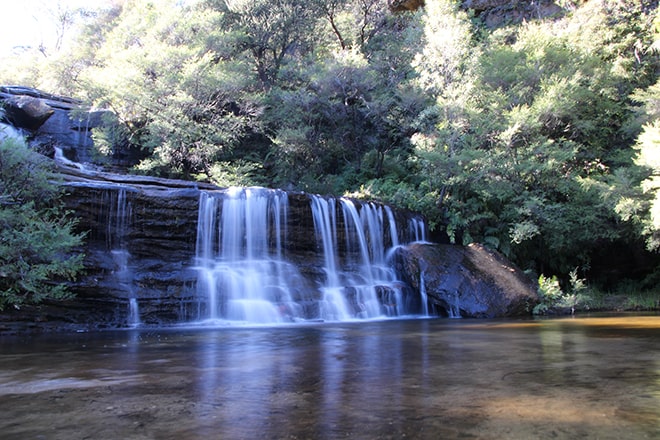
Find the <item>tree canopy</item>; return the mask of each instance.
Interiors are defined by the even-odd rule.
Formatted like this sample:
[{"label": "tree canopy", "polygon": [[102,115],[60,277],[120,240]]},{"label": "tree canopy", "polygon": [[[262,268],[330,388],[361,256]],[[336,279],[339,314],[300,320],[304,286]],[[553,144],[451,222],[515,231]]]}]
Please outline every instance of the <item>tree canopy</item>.
[{"label": "tree canopy", "polygon": [[[393,13],[385,0],[214,0],[182,1],[125,0],[110,8],[81,15],[79,39],[38,62],[28,56],[3,64],[0,82],[19,83],[71,95],[114,112],[120,128],[96,133],[96,143],[102,152],[127,143],[145,150],[146,156],[132,172],[206,180],[222,185],[265,185],[300,190],[375,198],[423,213],[436,232],[457,243],[481,242],[504,253],[526,270],[567,279],[575,270],[596,280],[607,278],[601,261],[623,249],[651,260],[660,246],[660,191],[658,158],[660,95],[657,79],[660,22],[657,1],[604,0],[564,1],[562,12],[549,17],[506,23],[494,29],[455,0],[432,0],[416,12]],[[634,276],[653,276],[652,263]]]}]

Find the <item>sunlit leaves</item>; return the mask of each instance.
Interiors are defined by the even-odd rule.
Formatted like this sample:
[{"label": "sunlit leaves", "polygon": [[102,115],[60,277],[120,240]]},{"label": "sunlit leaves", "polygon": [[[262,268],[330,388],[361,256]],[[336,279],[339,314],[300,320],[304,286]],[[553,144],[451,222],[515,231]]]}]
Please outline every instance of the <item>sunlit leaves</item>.
[{"label": "sunlit leaves", "polygon": [[[596,2],[555,22],[530,22],[497,30],[482,38],[478,47],[471,38],[476,32],[460,13],[444,2],[433,2],[434,8],[445,7],[443,19],[429,18],[425,28],[426,43],[417,60],[425,63],[420,72],[420,84],[436,98],[435,105],[421,113],[413,141],[426,184],[437,191],[450,238],[459,242],[480,241],[496,247],[527,267],[565,274],[576,265],[587,266],[595,243],[611,243],[633,237],[648,213],[648,203],[638,187],[642,175],[631,163],[630,107],[625,95],[637,84],[647,85],[644,75],[635,76],[632,72],[647,72],[654,60],[638,51],[644,44],[632,44],[633,36],[642,42],[650,41],[648,27],[643,29],[643,14],[627,22],[628,12],[610,2]],[[653,104],[655,98],[638,92],[639,99]],[[589,41],[581,41],[587,33]]]},{"label": "sunlit leaves", "polygon": [[424,43],[420,52],[415,58],[414,65],[419,72],[421,85],[432,94],[436,95],[441,94],[455,82],[464,81],[469,81],[469,77],[464,77],[464,73],[470,69],[475,54],[478,50],[477,46],[471,44],[472,36],[472,30],[466,15],[458,11],[456,3],[446,0],[429,2],[424,19]]}]

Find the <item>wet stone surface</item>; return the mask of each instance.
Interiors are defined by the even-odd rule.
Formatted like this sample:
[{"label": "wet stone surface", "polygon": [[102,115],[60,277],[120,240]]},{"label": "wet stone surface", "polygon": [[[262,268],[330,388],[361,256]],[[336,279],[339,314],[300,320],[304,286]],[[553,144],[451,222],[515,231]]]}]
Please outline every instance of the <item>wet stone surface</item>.
[{"label": "wet stone surface", "polygon": [[600,438],[660,438],[660,316],[632,316],[528,321],[482,320],[391,320],[378,322],[242,328],[191,328],[0,338],[0,431],[2,439],[179,439],[183,438],[288,439],[513,438]]}]

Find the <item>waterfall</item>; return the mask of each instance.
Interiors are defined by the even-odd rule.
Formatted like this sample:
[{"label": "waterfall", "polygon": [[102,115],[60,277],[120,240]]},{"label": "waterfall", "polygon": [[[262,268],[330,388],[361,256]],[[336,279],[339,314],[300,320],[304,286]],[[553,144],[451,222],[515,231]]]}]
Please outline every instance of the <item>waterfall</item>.
[{"label": "waterfall", "polygon": [[[262,324],[304,321],[341,321],[402,316],[419,312],[419,300],[407,298],[404,289],[388,259],[391,249],[399,245],[400,236],[392,209],[371,203],[358,204],[347,198],[336,199],[310,195],[310,214],[314,227],[314,237],[310,237],[319,253],[308,253],[303,262],[299,252],[295,263],[287,253],[287,246],[296,245],[288,237],[289,209],[287,192],[278,190],[253,187],[200,192],[195,253],[197,320],[203,323],[228,323],[232,322]],[[407,225],[404,237],[414,236],[415,232]]]},{"label": "waterfall", "polygon": [[418,242],[426,242],[426,226],[424,221],[418,218],[413,218],[409,220],[409,229],[411,236],[411,241]]},{"label": "waterfall", "polygon": [[456,292],[449,296],[453,298],[453,303],[449,304],[448,302],[447,312],[449,318],[460,318],[462,317],[460,313],[460,302],[459,293],[457,290]]},{"label": "waterfall", "polygon": [[66,157],[61,147],[54,147],[55,152],[54,159],[59,165],[66,166],[76,168],[80,170],[85,170],[85,166],[82,164],[71,160]]},{"label": "waterfall", "polygon": [[106,228],[105,233],[106,245],[112,256],[115,266],[114,276],[121,290],[127,296],[128,302],[126,322],[130,326],[136,326],[140,324],[140,318],[136,293],[133,282],[134,275],[129,264],[131,256],[127,248],[127,236],[129,232],[132,214],[132,208],[127,196],[127,187],[118,186],[105,189],[103,193],[102,206],[107,209],[105,224]]},{"label": "waterfall", "polygon": [[[341,199],[342,211],[347,232],[346,236],[347,248],[358,250],[359,259],[358,263],[359,277],[350,276],[350,284],[355,290],[359,317],[370,318],[381,316],[380,308],[376,292],[376,280],[380,280],[377,265],[384,263],[384,252],[382,232],[382,211],[369,204],[362,206],[362,211],[358,212],[353,202],[347,199]],[[387,279],[382,284],[389,284]]]},{"label": "waterfall", "polygon": [[399,242],[398,233],[394,216],[392,210],[389,206],[385,206],[385,209],[387,216],[390,231],[390,236],[392,244],[392,248],[399,246]]},{"label": "waterfall", "polygon": [[15,141],[25,143],[25,136],[23,136],[19,130],[12,126],[4,123],[0,123],[0,142],[10,139]]},{"label": "waterfall", "polygon": [[132,297],[129,300],[128,323],[128,325],[132,327],[136,327],[141,324],[139,310],[137,299],[138,298]]},{"label": "waterfall", "polygon": [[[334,199],[328,199],[318,196],[310,196],[314,223],[317,239],[321,243],[319,247],[323,251],[326,278],[321,285],[322,297],[319,318],[325,320],[369,319],[387,316],[400,316],[411,312],[405,304],[401,281],[397,280],[394,270],[387,262],[387,250],[399,245],[397,228],[391,208],[386,207],[384,216],[382,206],[369,203],[361,205],[360,210],[351,199],[343,198],[339,200],[339,210]],[[385,238],[385,216],[388,222],[390,242],[386,244]],[[343,227],[343,233],[340,241],[338,231],[338,213]]]},{"label": "waterfall", "polygon": [[429,316],[428,298],[426,290],[424,275],[424,270],[420,270],[420,293],[422,304],[422,315],[427,316]]},{"label": "waterfall", "polygon": [[196,268],[198,272],[197,294],[201,304],[200,309],[206,308],[200,318],[213,321],[223,320],[256,323],[276,323],[303,319],[302,305],[293,299],[296,283],[301,277],[296,267],[284,259],[283,241],[286,237],[287,209],[287,195],[283,191],[260,188],[231,188],[224,191],[204,192],[200,194],[197,234]]},{"label": "waterfall", "polygon": [[319,306],[319,319],[328,320],[346,320],[352,316],[344,294],[344,286],[339,277],[339,273],[337,269],[339,257],[336,251],[337,247],[336,200],[317,197],[312,197],[312,214],[317,238],[323,251],[324,261],[324,270],[326,277],[325,283],[321,288],[322,296]]}]

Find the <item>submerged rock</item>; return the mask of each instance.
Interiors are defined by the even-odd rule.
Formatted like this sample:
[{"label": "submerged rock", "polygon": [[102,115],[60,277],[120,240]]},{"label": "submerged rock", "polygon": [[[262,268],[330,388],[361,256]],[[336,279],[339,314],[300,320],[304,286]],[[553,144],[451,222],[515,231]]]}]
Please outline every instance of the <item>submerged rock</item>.
[{"label": "submerged rock", "polygon": [[425,243],[414,243],[396,250],[396,268],[400,275],[414,290],[426,293],[431,309],[440,315],[455,317],[472,317],[485,318],[529,315],[534,305],[538,302],[535,284],[521,271],[500,254],[477,244],[465,246]]}]

